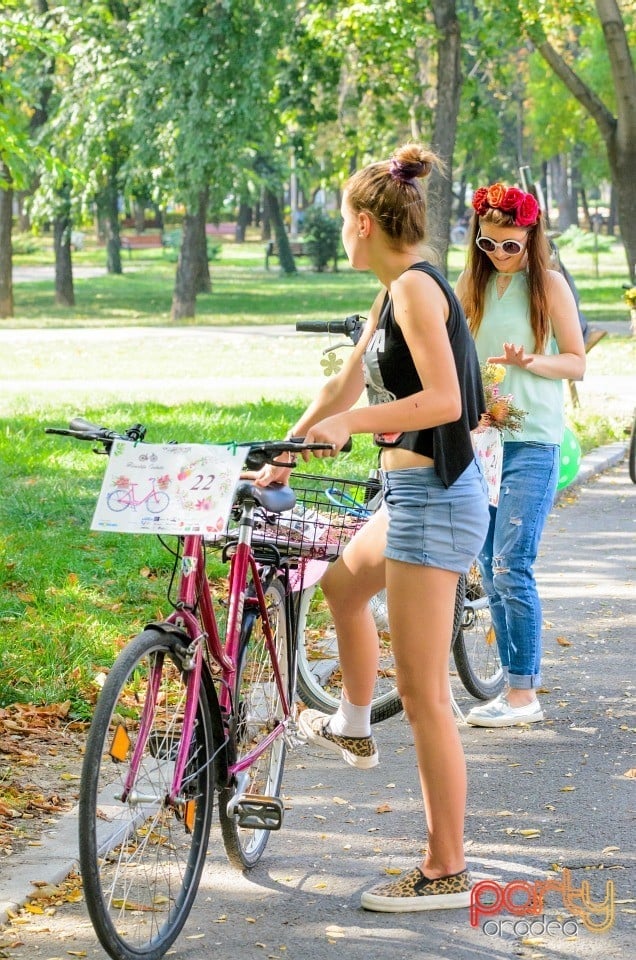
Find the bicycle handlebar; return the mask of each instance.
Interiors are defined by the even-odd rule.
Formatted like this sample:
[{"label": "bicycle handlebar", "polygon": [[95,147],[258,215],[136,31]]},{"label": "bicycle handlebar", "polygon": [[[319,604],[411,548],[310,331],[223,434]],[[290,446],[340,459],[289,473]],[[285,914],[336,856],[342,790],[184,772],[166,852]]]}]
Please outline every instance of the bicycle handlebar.
[{"label": "bicycle handlebar", "polygon": [[[267,464],[294,468],[296,461],[284,463],[275,459],[283,453],[297,454],[303,451],[333,450],[333,445],[325,443],[305,443],[303,437],[294,437],[289,440],[279,441],[247,441],[238,443],[237,446],[248,448],[245,461],[247,469],[256,470]],[[76,417],[70,423],[68,428],[45,427],[45,433],[72,437],[76,439],[102,443],[105,451],[95,451],[109,453],[114,440],[122,440],[135,443],[143,441],[146,434],[146,427],[141,424],[135,424],[121,433],[111,429],[97,425],[81,417]],[[341,449],[341,452],[349,452],[352,447],[351,437]]]},{"label": "bicycle handlebar", "polygon": [[350,315],[341,320],[325,321],[298,321],[296,324],[296,331],[301,332],[306,332],[340,334],[344,335],[350,338],[354,344],[357,343],[361,335],[363,327],[363,320],[358,313],[354,315]]}]

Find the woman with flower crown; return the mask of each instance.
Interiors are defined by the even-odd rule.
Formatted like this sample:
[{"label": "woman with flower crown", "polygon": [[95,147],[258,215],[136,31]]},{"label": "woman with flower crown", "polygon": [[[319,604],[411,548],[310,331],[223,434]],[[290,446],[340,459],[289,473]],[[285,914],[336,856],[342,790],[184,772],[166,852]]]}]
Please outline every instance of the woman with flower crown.
[{"label": "woman with flower crown", "polygon": [[[329,380],[290,432],[307,440],[331,443],[336,453],[353,433],[372,433],[380,449],[385,504],[352,539],[321,581],[337,631],[344,694],[335,716],[304,709],[298,725],[309,741],[342,757],[350,765],[365,769],[378,764],[377,745],[370,728],[371,700],[377,672],[378,635],[368,601],[386,585],[389,618],[399,693],[412,729],[429,841],[423,859],[398,879],[362,893],[363,908],[388,912],[416,911],[469,906],[471,885],[464,854],[466,766],[450,700],[448,668],[456,588],[460,574],[467,572],[486,535],[488,516],[486,486],[473,454],[471,435],[486,407],[475,347],[458,300],[443,275],[424,258],[422,245],[426,234],[426,204],[422,181],[439,162],[436,156],[416,143],[400,147],[390,160],[373,163],[354,174],[345,185],[341,209],[343,244],[352,267],[374,273],[381,285],[361,338],[340,373]],[[264,468],[259,483],[287,479],[281,468]],[[366,386],[368,405],[356,405]]]},{"label": "woman with flower crown", "polygon": [[498,183],[477,189],[472,199],[473,213],[469,230],[467,265],[455,288],[466,313],[480,361],[504,365],[507,374],[500,386],[526,414],[515,433],[504,431],[503,462],[498,506],[490,506],[490,527],[479,561],[507,686],[495,700],[471,710],[466,719],[472,726],[501,727],[541,721],[544,715],[536,693],[541,681],[541,607],[533,571],[542,532],[554,499],[559,473],[559,451],[564,429],[563,380],[581,380],[585,369],[585,351],[574,298],[564,276],[549,268],[550,252],[541,210],[533,194]]}]

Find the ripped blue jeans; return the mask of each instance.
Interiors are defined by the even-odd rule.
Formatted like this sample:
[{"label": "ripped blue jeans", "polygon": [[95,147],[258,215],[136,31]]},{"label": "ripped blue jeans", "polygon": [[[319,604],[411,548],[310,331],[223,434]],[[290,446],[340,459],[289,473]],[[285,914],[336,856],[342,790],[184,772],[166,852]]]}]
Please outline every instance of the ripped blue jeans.
[{"label": "ripped blue jeans", "polygon": [[534,566],[542,533],[554,500],[559,474],[559,445],[506,441],[503,450],[502,479],[498,507],[490,506],[490,523],[488,533],[478,559],[488,600],[502,665],[512,688],[531,689],[541,685],[542,613],[534,573]]}]

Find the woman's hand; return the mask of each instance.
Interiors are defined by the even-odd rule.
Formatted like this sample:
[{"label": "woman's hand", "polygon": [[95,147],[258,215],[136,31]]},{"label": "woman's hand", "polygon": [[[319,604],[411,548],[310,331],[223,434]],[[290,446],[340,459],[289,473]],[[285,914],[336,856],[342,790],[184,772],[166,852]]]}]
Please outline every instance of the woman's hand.
[{"label": "woman's hand", "polygon": [[286,453],[282,453],[276,458],[281,461],[285,460],[291,463],[289,468],[271,464],[267,464],[258,471],[243,473],[241,476],[246,479],[250,479],[254,482],[256,486],[265,487],[275,483],[288,485],[290,476],[294,463],[291,455]]},{"label": "woman's hand", "polygon": [[339,415],[326,418],[310,427],[307,431],[304,439],[305,443],[322,443],[332,445],[330,450],[301,451],[305,461],[309,460],[312,455],[318,458],[335,457],[340,450],[345,446],[350,438],[350,433],[344,417]]},{"label": "woman's hand", "polygon": [[488,363],[510,365],[518,366],[522,368],[527,368],[533,361],[535,355],[527,355],[523,346],[518,347],[514,344],[510,343],[503,343],[504,354],[499,357],[488,357]]}]

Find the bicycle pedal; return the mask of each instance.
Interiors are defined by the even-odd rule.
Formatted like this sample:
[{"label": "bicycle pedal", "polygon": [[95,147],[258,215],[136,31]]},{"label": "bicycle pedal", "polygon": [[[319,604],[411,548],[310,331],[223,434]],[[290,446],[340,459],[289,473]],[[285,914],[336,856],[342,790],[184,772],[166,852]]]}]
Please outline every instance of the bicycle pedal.
[{"label": "bicycle pedal", "polygon": [[233,802],[233,814],[236,818],[239,826],[247,829],[278,830],[282,827],[284,811],[283,803],[279,798],[256,795],[244,795]]}]

